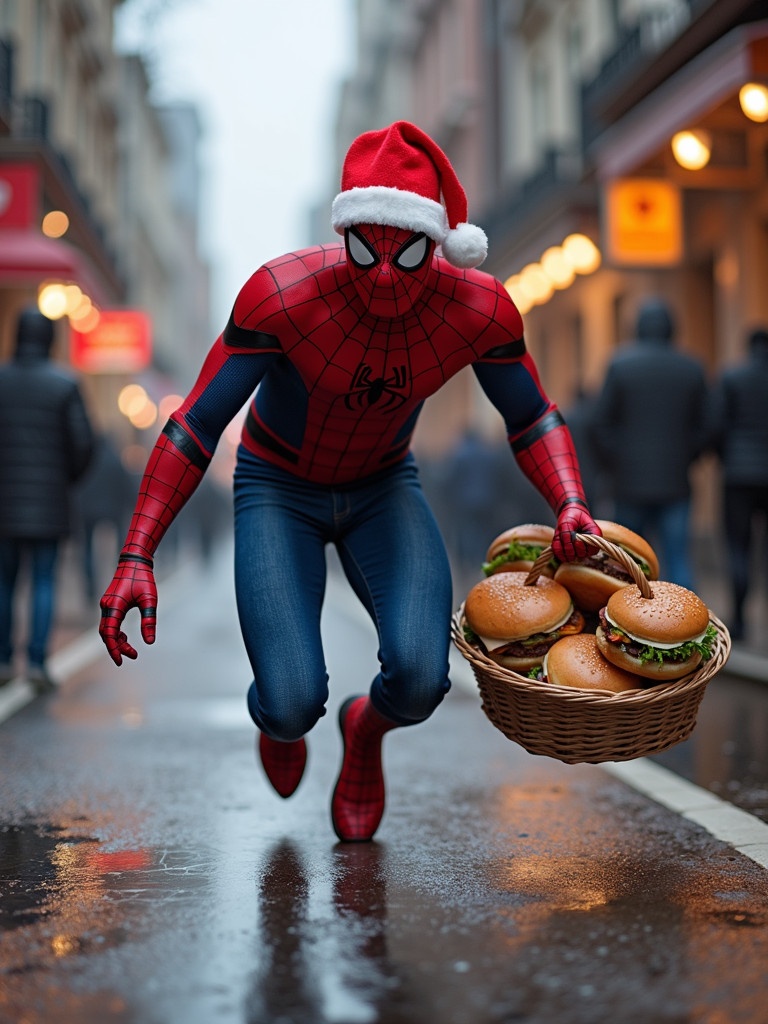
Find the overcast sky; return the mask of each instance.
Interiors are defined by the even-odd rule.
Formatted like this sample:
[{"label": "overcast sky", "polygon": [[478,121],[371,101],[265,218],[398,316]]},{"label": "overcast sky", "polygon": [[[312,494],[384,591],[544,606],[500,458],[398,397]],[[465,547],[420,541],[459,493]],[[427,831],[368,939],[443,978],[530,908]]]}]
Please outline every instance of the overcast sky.
[{"label": "overcast sky", "polygon": [[331,135],[339,85],[352,66],[352,0],[127,0],[116,16],[119,48],[143,53],[151,75],[153,102],[192,101],[199,109],[203,127],[203,243],[213,271],[213,327],[223,326],[239,287],[263,261],[306,244],[305,224],[308,210],[328,187],[331,169]]}]

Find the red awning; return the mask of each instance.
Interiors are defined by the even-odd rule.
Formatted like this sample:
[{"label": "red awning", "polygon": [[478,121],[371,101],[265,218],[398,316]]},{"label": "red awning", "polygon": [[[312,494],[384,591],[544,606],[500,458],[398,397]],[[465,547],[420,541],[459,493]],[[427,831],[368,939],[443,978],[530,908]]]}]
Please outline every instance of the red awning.
[{"label": "red awning", "polygon": [[85,254],[69,243],[59,239],[51,239],[35,231],[18,229],[0,230],[0,285],[13,285],[26,286],[38,284],[47,278],[77,283],[96,304],[102,306],[109,305],[110,301],[96,273]]}]

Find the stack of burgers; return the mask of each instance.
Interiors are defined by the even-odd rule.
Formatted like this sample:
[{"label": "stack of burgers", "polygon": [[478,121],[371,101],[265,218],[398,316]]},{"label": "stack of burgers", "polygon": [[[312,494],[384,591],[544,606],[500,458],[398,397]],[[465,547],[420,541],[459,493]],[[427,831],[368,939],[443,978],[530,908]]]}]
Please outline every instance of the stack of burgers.
[{"label": "stack of burgers", "polygon": [[552,540],[553,528],[531,523],[505,531],[490,544],[483,567],[486,577],[469,591],[464,607],[465,633],[492,661],[521,675],[559,685],[615,692],[637,690],[686,676],[712,656],[716,633],[705,604],[695,593],[675,584],[658,580],[659,562],[651,546],[639,534],[611,521],[597,520],[604,538],[631,556],[651,583],[652,597],[644,597],[627,568],[601,550],[578,562],[559,564],[552,559],[533,583],[526,583],[532,564]]}]

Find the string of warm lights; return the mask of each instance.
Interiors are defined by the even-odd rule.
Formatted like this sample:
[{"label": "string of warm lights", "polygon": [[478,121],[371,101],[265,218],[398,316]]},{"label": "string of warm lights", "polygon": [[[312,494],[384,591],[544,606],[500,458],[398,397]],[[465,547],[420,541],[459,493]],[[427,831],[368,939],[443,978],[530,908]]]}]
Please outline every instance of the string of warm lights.
[{"label": "string of warm lights", "polygon": [[59,281],[46,281],[39,286],[37,301],[40,312],[53,321],[67,316],[72,326],[81,332],[91,331],[98,325],[100,313],[90,298],[78,285]]},{"label": "string of warm lights", "polygon": [[183,397],[177,394],[167,394],[157,404],[152,400],[143,386],[138,383],[131,383],[124,386],[119,393],[117,402],[119,411],[138,429],[148,429],[159,421],[164,423],[169,417],[182,403]]},{"label": "string of warm lights", "polygon": [[546,304],[556,291],[568,288],[574,281],[577,275],[587,275],[597,270],[601,263],[601,253],[593,241],[585,234],[573,233],[566,238],[561,245],[548,248],[542,255],[539,261],[527,264],[520,272],[509,277],[503,284],[521,314],[525,315],[533,306]]}]

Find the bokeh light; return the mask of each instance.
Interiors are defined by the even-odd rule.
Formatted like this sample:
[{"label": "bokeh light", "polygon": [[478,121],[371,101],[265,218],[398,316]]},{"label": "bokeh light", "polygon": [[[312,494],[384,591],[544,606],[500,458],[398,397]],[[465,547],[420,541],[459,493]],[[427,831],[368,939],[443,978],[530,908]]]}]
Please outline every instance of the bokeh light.
[{"label": "bokeh light", "polygon": [[528,263],[520,273],[519,284],[523,291],[534,305],[546,302],[551,296],[554,290],[552,283],[539,263]]},{"label": "bokeh light", "polygon": [[118,407],[121,413],[129,418],[136,413],[140,411],[149,400],[148,396],[144,388],[138,384],[134,383],[123,386],[118,396]]},{"label": "bokeh light", "polygon": [[183,401],[183,396],[176,394],[168,394],[161,399],[158,406],[158,413],[160,418],[165,422],[175,410],[179,408]]},{"label": "bokeh light", "polygon": [[563,249],[559,246],[552,246],[543,253],[541,259],[541,267],[556,289],[563,289],[568,287],[573,281],[575,277],[575,269],[565,256]]},{"label": "bokeh light", "polygon": [[51,238],[58,238],[63,236],[67,231],[70,223],[67,214],[60,210],[53,210],[46,214],[43,218],[41,225],[41,229],[44,235]]},{"label": "bokeh light", "polygon": [[673,136],[671,144],[674,157],[680,166],[689,170],[700,170],[708,164],[711,154],[711,136],[705,131],[698,129],[678,132]]},{"label": "bokeh light", "polygon": [[768,122],[768,88],[764,85],[757,83],[748,83],[739,90],[739,100],[742,111],[749,118],[758,123]]},{"label": "bokeh light", "polygon": [[566,238],[562,245],[563,256],[577,274],[590,274],[599,267],[601,262],[600,251],[592,240],[586,235],[579,233],[573,233]]},{"label": "bokeh light", "polygon": [[38,308],[42,314],[52,320],[58,320],[67,313],[67,297],[65,285],[59,282],[51,282],[41,286],[38,293]]}]

